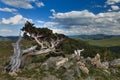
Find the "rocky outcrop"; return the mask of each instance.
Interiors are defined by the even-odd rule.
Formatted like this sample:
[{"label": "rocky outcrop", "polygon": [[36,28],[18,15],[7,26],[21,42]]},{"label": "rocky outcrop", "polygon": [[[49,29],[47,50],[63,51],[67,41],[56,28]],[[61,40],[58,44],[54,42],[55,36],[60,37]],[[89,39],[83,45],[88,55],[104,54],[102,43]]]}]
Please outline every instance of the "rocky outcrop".
[{"label": "rocky outcrop", "polygon": [[59,79],[55,76],[48,73],[45,78],[44,76],[41,80],[62,80],[60,79]]},{"label": "rocky outcrop", "polygon": [[20,77],[16,77],[16,80],[36,80],[32,78]]},{"label": "rocky outcrop", "polygon": [[118,59],[114,59],[114,60],[110,62],[110,66],[112,67],[116,67],[120,66],[120,58]]},{"label": "rocky outcrop", "polygon": [[[113,67],[120,66],[120,59],[116,59],[112,61],[101,62],[100,55],[98,54],[93,58],[90,57],[86,58],[85,58],[81,56],[78,57],[80,57],[78,60],[77,56],[76,56],[72,54],[73,55],[69,55],[66,57],[60,57],[62,56],[55,57],[51,57],[45,61],[46,62],[39,64],[41,63],[33,63],[27,66],[27,70],[35,69],[33,70],[37,72],[35,73],[45,74],[41,76],[40,75],[40,80],[65,80],[63,79],[68,80],[96,80],[99,76],[99,74],[101,74],[106,76],[109,75],[119,73],[118,69],[117,69]],[[15,79],[17,80],[35,80],[32,78],[18,77],[15,73],[11,73],[9,74],[17,78]],[[95,72],[97,72],[96,70],[98,70],[98,77],[94,76],[90,76],[91,74],[91,70],[95,70],[93,72],[96,74]],[[84,79],[82,72],[84,72],[86,77]],[[89,69],[92,67],[94,69]],[[102,80],[102,78],[99,79]],[[39,67],[40,65],[40,69]]]},{"label": "rocky outcrop", "polygon": [[60,60],[56,62],[56,65],[57,69],[58,69],[65,64],[68,60],[68,58],[62,58],[62,57],[58,59]]},{"label": "rocky outcrop", "polygon": [[47,70],[51,67],[57,69],[58,69],[65,64],[68,60],[68,58],[60,57],[52,57],[50,58],[40,66],[44,68]]},{"label": "rocky outcrop", "polygon": [[84,80],[95,80],[95,78],[91,77],[89,77]]},{"label": "rocky outcrop", "polygon": [[72,74],[65,72],[67,73],[64,73],[65,78],[68,80],[75,80],[75,78]]},{"label": "rocky outcrop", "polygon": [[110,68],[109,67],[109,62],[105,61],[107,62],[102,62],[101,64],[101,68],[106,69]]},{"label": "rocky outcrop", "polygon": [[91,64],[94,65],[99,68],[101,67],[101,62],[99,53],[98,55],[97,53],[95,57],[91,59]]},{"label": "rocky outcrop", "polygon": [[85,65],[85,64],[80,61],[78,62],[77,63],[82,71],[88,74],[89,74],[89,70],[88,69]]}]

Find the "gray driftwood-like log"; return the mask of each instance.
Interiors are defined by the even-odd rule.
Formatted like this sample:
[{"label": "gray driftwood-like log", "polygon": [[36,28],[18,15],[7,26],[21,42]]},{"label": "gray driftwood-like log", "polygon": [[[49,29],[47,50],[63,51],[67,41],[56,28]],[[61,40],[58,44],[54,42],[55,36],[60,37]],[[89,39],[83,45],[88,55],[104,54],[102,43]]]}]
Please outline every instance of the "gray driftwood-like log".
[{"label": "gray driftwood-like log", "polygon": [[36,50],[37,46],[36,45],[24,50],[22,50],[20,44],[21,46],[20,41],[22,40],[21,33],[20,34],[19,38],[16,43],[12,43],[13,49],[14,47],[14,52],[13,57],[12,55],[10,61],[9,65],[6,66],[4,70],[7,72],[14,72],[14,73],[18,71],[16,70],[19,70],[21,66],[25,65],[24,64],[25,59],[24,61],[24,59],[28,56],[33,55],[37,55],[51,52],[55,52],[55,47],[64,39],[59,39],[59,38],[55,40],[53,39],[52,39],[48,42],[44,40],[45,41],[38,40],[38,37],[40,38],[41,36],[36,36],[32,34],[32,38],[36,41],[35,42],[41,46],[41,49],[40,50]]},{"label": "gray driftwood-like log", "polygon": [[[5,67],[5,71],[12,72],[16,71],[20,67],[20,64],[21,64],[21,57],[22,57],[22,54],[21,54],[22,52],[20,47],[20,42],[22,38],[20,34],[18,41],[16,43],[12,43],[12,45],[14,49],[14,53],[13,56],[11,56],[10,64],[8,66]],[[21,34],[21,33],[20,33]]]}]

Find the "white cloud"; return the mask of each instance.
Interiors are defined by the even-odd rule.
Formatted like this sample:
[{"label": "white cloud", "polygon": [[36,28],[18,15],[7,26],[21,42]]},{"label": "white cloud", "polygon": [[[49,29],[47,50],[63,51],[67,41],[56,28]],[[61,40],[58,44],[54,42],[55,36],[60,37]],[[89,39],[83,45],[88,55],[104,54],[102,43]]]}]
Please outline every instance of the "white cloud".
[{"label": "white cloud", "polygon": [[58,24],[57,22],[45,22],[44,25],[44,27],[52,27]]},{"label": "white cloud", "polygon": [[[54,23],[58,23],[54,25],[53,28],[54,32],[58,31],[56,32],[60,33],[62,33],[60,32],[67,34],[101,34],[99,33],[108,34],[120,34],[120,12],[108,12],[104,13],[94,14],[93,13],[86,10],[82,10],[84,11],[74,11],[63,13],[57,13],[51,16],[52,20],[53,18]],[[57,25],[56,27],[54,26]]]},{"label": "white cloud", "polygon": [[27,21],[33,21],[30,19],[25,18],[21,15],[17,15],[15,16],[8,18],[10,19],[2,18],[2,19],[1,23],[4,24],[11,24],[16,25],[24,23]]},{"label": "white cloud", "polygon": [[119,10],[119,6],[115,6],[113,5],[111,6],[112,10]]},{"label": "white cloud", "polygon": [[45,23],[45,21],[40,20],[36,21],[41,24]]},{"label": "white cloud", "polygon": [[55,13],[57,12],[53,9],[49,10],[53,13]]},{"label": "white cloud", "polygon": [[0,11],[7,12],[16,12],[18,10],[11,8],[0,8]]},{"label": "white cloud", "polygon": [[62,33],[67,34],[66,31],[63,30],[63,29],[51,28],[52,31],[53,29],[53,33],[57,33],[64,34]]},{"label": "white cloud", "polygon": [[109,12],[113,10],[109,9],[108,9]]},{"label": "white cloud", "polygon": [[52,16],[54,17],[51,18],[62,18],[60,19],[69,18],[78,18],[82,16],[83,17],[94,17],[95,16],[92,12],[91,14],[88,10],[85,10],[81,11],[73,11],[65,13],[58,13]]},{"label": "white cloud", "polygon": [[107,0],[106,4],[107,3],[108,5],[117,4],[115,3],[120,3],[120,0]]},{"label": "white cloud", "polygon": [[[44,5],[44,3],[42,2],[37,1],[39,0],[0,0],[7,5],[19,8],[30,9],[35,7],[31,4],[33,3],[37,5],[39,7],[45,6]],[[37,3],[36,4],[36,2],[37,2]]]},{"label": "white cloud", "polygon": [[36,4],[38,7],[42,7],[45,6],[43,2],[36,2]]},{"label": "white cloud", "polygon": [[3,33],[8,33],[12,32],[12,30],[6,29],[1,29],[0,32]]}]

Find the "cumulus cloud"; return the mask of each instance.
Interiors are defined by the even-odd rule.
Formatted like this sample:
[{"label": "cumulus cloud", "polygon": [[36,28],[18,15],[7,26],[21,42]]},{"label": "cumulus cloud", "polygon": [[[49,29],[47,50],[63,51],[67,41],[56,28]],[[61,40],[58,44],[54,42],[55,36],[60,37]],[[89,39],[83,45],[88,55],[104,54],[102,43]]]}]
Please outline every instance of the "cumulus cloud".
[{"label": "cumulus cloud", "polygon": [[37,0],[0,0],[7,5],[19,8],[30,9],[35,7],[32,5],[32,3],[36,4],[36,6],[40,7],[44,6],[44,3]]},{"label": "cumulus cloud", "polygon": [[44,27],[52,27],[58,25],[58,23],[56,22],[45,22],[44,25]]},{"label": "cumulus cloud", "polygon": [[109,12],[113,10],[109,9],[108,9]]},{"label": "cumulus cloud", "polygon": [[38,7],[42,7],[45,6],[43,2],[36,2],[36,4]]},{"label": "cumulus cloud", "polygon": [[17,15],[15,16],[8,18],[10,19],[2,18],[2,19],[1,23],[4,24],[11,24],[16,25],[24,23],[27,21],[31,21],[32,23],[32,20],[30,19],[25,18],[21,15]]},{"label": "cumulus cloud", "polygon": [[112,10],[119,10],[119,6],[115,6],[113,5],[111,6]]},{"label": "cumulus cloud", "polygon": [[11,8],[0,8],[0,11],[7,12],[16,12],[18,10]]},{"label": "cumulus cloud", "polygon": [[49,10],[53,13],[55,13],[57,12],[53,9]]},{"label": "cumulus cloud", "polygon": [[8,33],[12,32],[12,30],[6,29],[1,29],[0,32],[4,33]]},{"label": "cumulus cloud", "polygon": [[105,2],[109,5],[112,5],[118,3],[120,3],[120,0],[107,0],[107,2]]},{"label": "cumulus cloud", "polygon": [[[107,34],[120,34],[120,12],[108,12],[104,13],[94,14],[93,13],[88,11],[89,10],[84,10],[82,11],[74,11],[62,13],[57,13],[51,16],[52,20],[53,18],[54,23],[58,23],[56,24],[54,24],[53,30],[58,32],[61,33],[61,32],[63,33],[64,32],[66,34],[98,34],[102,33]],[[57,25],[57,27],[54,26]]]}]

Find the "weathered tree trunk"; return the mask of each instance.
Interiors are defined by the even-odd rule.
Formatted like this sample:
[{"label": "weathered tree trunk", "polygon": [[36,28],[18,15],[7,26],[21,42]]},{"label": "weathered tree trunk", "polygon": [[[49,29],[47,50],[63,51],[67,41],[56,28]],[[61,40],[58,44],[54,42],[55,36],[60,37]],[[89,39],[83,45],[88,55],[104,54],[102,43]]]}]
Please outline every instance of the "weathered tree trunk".
[{"label": "weathered tree trunk", "polygon": [[20,47],[20,42],[22,38],[20,35],[19,38],[17,42],[16,43],[12,43],[12,45],[14,48],[14,53],[12,57],[11,56],[10,64],[9,65],[5,67],[5,71],[11,72],[15,72],[18,68],[19,70],[19,68],[21,64],[22,59],[21,61],[22,55],[22,51]]}]

